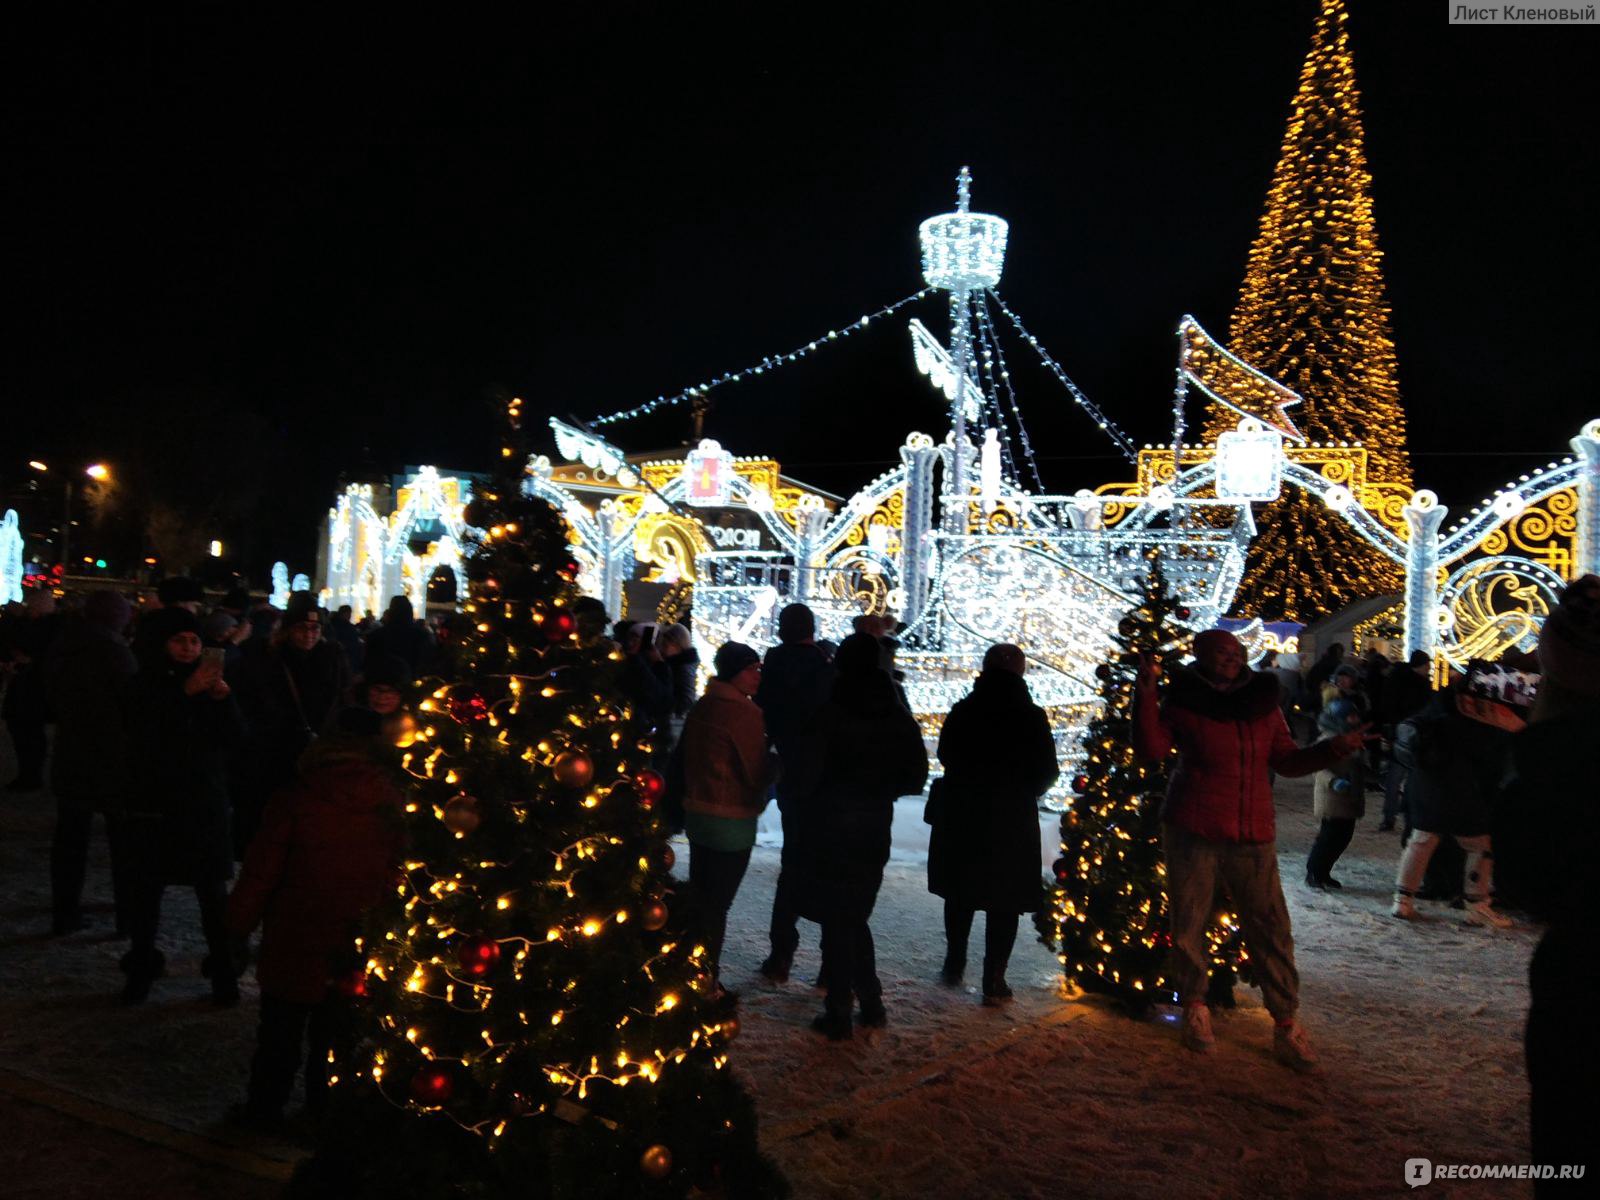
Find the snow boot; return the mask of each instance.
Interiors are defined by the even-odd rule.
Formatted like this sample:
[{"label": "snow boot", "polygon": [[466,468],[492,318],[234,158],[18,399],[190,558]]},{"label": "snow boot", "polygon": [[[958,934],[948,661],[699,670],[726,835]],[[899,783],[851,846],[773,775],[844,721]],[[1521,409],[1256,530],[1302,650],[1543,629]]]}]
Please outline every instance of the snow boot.
[{"label": "snow boot", "polygon": [[831,1041],[849,1040],[853,1037],[852,1022],[849,1013],[840,1013],[830,1010],[826,1010],[811,1021],[811,1028],[815,1031],[823,1034]]},{"label": "snow boot", "polygon": [[942,984],[952,987],[960,986],[963,980],[966,964],[964,951],[958,955],[955,951],[951,951],[947,954],[939,973],[939,979]]},{"label": "snow boot", "polygon": [[1005,980],[1003,970],[997,971],[986,965],[983,973],[982,986],[982,1004],[986,1007],[1000,1007],[1011,1002],[1015,995]]},{"label": "snow boot", "polygon": [[1279,1062],[1297,1071],[1308,1072],[1316,1070],[1319,1060],[1302,1027],[1297,1021],[1286,1025],[1276,1025],[1274,1035],[1274,1054]]},{"label": "snow boot", "polygon": [[881,1029],[887,1026],[887,1013],[881,997],[870,1001],[863,999],[860,1003],[860,1012],[859,1023],[865,1028]]},{"label": "snow boot", "polygon": [[1212,1030],[1209,1007],[1202,1003],[1184,1005],[1180,1033],[1180,1041],[1183,1046],[1198,1053],[1212,1053],[1217,1048]]},{"label": "snow boot", "polygon": [[788,981],[792,965],[792,957],[774,952],[763,961],[758,969],[760,974],[772,982],[782,984]]}]

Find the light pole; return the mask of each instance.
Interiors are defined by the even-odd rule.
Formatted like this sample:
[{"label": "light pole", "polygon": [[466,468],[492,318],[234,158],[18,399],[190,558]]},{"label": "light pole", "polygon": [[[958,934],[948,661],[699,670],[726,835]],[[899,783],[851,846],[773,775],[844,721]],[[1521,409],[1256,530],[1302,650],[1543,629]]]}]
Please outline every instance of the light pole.
[{"label": "light pole", "polygon": [[[60,536],[58,540],[58,549],[63,578],[69,569],[70,535],[73,489],[73,476],[69,473],[64,478],[64,505]],[[85,467],[83,473],[91,480],[102,483],[109,480],[111,473],[107,464],[96,462]],[[28,464],[30,468],[42,474],[51,470],[47,464],[38,460],[30,460]]]}]

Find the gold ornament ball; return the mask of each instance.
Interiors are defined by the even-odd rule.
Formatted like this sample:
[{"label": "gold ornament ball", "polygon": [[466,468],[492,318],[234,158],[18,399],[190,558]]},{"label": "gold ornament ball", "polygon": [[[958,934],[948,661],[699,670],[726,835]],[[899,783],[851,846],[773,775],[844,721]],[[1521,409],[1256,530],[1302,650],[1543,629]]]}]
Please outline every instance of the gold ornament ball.
[{"label": "gold ornament ball", "polygon": [[465,834],[470,833],[478,827],[481,821],[478,799],[468,795],[461,795],[452,798],[445,806],[443,819],[445,826],[454,833]]},{"label": "gold ornament ball", "polygon": [[586,753],[578,751],[569,751],[557,756],[552,767],[553,773],[558,783],[565,787],[572,788],[586,787],[594,776],[594,762]]},{"label": "gold ornament ball", "polygon": [[649,1146],[640,1157],[640,1171],[649,1178],[658,1181],[666,1179],[672,1171],[672,1154],[667,1146],[660,1144]]}]

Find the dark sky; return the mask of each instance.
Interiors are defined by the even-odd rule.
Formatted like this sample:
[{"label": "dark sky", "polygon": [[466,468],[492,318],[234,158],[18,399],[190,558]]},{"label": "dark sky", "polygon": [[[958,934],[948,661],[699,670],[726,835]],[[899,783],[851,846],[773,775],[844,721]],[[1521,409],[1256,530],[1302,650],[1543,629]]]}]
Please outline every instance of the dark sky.
[{"label": "dark sky", "polygon": [[[281,481],[256,516],[230,531],[260,572],[277,555],[306,563],[339,473],[423,462],[473,469],[489,460],[489,388],[516,390],[540,413],[604,414],[788,348],[918,288],[917,222],[951,206],[955,170],[972,165],[975,207],[1008,217],[1012,241],[1002,291],[1085,391],[1142,441],[1167,436],[1176,319],[1187,310],[1223,334],[1271,173],[1316,6],[1309,0],[1218,0],[1210,4],[981,5],[958,17],[903,5],[869,27],[855,10],[747,5],[713,17],[686,5],[602,5],[520,26],[381,11],[343,25],[273,9],[79,15],[71,24],[18,24],[5,54],[7,348],[2,365],[7,477],[28,457],[125,454],[128,413],[222,461],[267,456]],[[1418,478],[1459,511],[1495,482],[1564,453],[1566,439],[1594,414],[1596,32],[1586,27],[1450,28],[1443,5],[1352,0],[1351,27]],[[915,369],[900,319],[775,376],[721,391],[709,431],[736,452],[778,455],[791,473],[846,493],[886,467],[909,429],[942,434],[942,409]],[[1127,476],[1108,444],[1045,375],[1016,372],[1047,485],[1061,491]],[[673,416],[615,430],[630,450],[678,442],[686,424]],[[942,332],[937,303],[919,314]]]}]

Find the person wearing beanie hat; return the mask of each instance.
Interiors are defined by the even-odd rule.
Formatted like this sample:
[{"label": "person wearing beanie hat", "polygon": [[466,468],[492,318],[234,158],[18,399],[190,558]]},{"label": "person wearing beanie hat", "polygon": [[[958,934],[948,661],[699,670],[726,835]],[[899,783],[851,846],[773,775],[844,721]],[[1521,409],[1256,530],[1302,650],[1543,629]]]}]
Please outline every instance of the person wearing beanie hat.
[{"label": "person wearing beanie hat", "polygon": [[243,736],[243,722],[219,662],[203,660],[199,620],[185,607],[157,610],[145,619],[146,632],[162,648],[160,661],[146,661],[132,681],[127,720],[129,769],[128,816],[123,836],[129,857],[126,924],[133,945],[123,963],[128,978],[121,999],[128,1004],[143,1003],[164,964],[156,944],[163,890],[169,884],[192,884],[199,902],[213,999],[220,1007],[236,1004],[239,996],[231,949],[224,928],[227,883],[233,864],[227,772],[228,754]]},{"label": "person wearing beanie hat", "polygon": [[[1365,812],[1366,777],[1360,748],[1352,754],[1316,772],[1314,779],[1314,814],[1320,825],[1307,859],[1305,885],[1315,890],[1341,889],[1342,885],[1330,872],[1351,842],[1357,821]],[[1323,689],[1322,704],[1316,721],[1319,738],[1326,741],[1366,726],[1369,706],[1362,688],[1363,670],[1351,663],[1340,663]]]},{"label": "person wearing beanie hat", "polygon": [[[1381,695],[1377,699],[1376,710],[1385,738],[1392,746],[1401,724],[1423,710],[1432,698],[1432,658],[1426,651],[1413,651],[1405,666],[1393,668],[1385,678]],[[1383,832],[1393,831],[1402,812],[1407,771],[1391,753],[1384,779],[1384,806],[1378,829]]]},{"label": "person wearing beanie hat", "polygon": [[[767,650],[755,699],[763,714],[768,737],[781,762],[797,765],[819,754],[814,719],[831,695],[838,672],[815,640],[815,616],[807,606],[795,602],[780,610],[778,621],[779,644]],[[799,944],[799,918],[794,906],[792,848],[797,838],[805,797],[796,792],[792,777],[784,773],[777,781],[776,796],[783,828],[782,857],[769,925],[770,953],[760,966],[761,975],[775,982],[786,982]]]},{"label": "person wearing beanie hat", "polygon": [[[752,701],[762,674],[759,655],[746,644],[730,642],[719,648],[715,656],[715,676],[685,718],[682,740],[685,828],[690,845],[690,881],[702,907],[702,935],[714,977],[719,974],[728,913],[746,871],[755,841],[757,820],[767,801],[767,791],[776,772],[768,750],[762,710]],[[733,997],[718,983],[719,995],[726,1001]]]},{"label": "person wearing beanie hat", "polygon": [[860,632],[843,640],[835,660],[839,673],[829,699],[814,719],[818,734],[813,756],[791,766],[798,776],[794,791],[804,799],[792,860],[794,900],[799,913],[822,926],[822,981],[827,993],[823,1012],[812,1022],[812,1028],[835,1041],[852,1036],[852,1011],[858,1002],[863,1026],[882,1027],[887,1020],[869,923],[889,855],[895,801],[901,796],[921,793],[929,764],[920,728],[898,699],[888,675],[881,668],[877,636]]},{"label": "person wearing beanie hat", "polygon": [[1547,925],[1529,967],[1530,1003],[1525,1035],[1526,1062],[1531,1092],[1532,1162],[1595,1165],[1592,1105],[1584,1102],[1600,1069],[1600,1028],[1592,1018],[1592,997],[1600,986],[1600,960],[1595,953],[1593,875],[1600,858],[1600,805],[1596,804],[1597,743],[1600,739],[1600,577],[1588,574],[1568,585],[1545,621],[1538,643],[1538,660],[1544,676],[1527,727],[1511,738],[1512,773],[1495,806],[1493,833],[1497,874],[1508,895]]},{"label": "person wearing beanie hat", "polygon": [[122,595],[110,590],[90,593],[81,620],[66,622],[52,652],[41,665],[45,691],[56,726],[55,752],[50,761],[50,786],[56,802],[56,823],[51,847],[52,933],[68,934],[84,926],[81,902],[95,813],[103,813],[111,850],[112,879],[119,932],[126,925],[126,853],[121,842],[124,791],[128,769],[128,746],[121,707],[138,664],[122,635],[131,619],[132,607]]},{"label": "person wearing beanie hat", "polygon": [[929,891],[943,898],[947,953],[939,976],[947,986],[959,986],[966,968],[969,938],[976,911],[986,912],[981,994],[985,1006],[996,1007],[1012,999],[1005,976],[1021,915],[1041,908],[1038,801],[1060,772],[1048,716],[1033,701],[1024,678],[1027,660],[1019,646],[1003,643],[989,647],[970,693],[953,706],[942,727],[937,752],[944,771],[937,798],[930,793]]},{"label": "person wearing beanie hat", "polygon": [[1147,762],[1163,762],[1175,752],[1180,763],[1172,773],[1162,816],[1172,947],[1171,978],[1184,1008],[1179,1038],[1184,1046],[1202,1054],[1215,1048],[1206,996],[1211,958],[1203,937],[1220,887],[1225,885],[1240,916],[1245,943],[1267,1009],[1275,1020],[1274,1055],[1295,1070],[1314,1070],[1318,1059],[1297,1017],[1299,990],[1291,926],[1279,876],[1272,786],[1274,775],[1305,776],[1359,752],[1364,739],[1360,731],[1349,731],[1305,749],[1295,745],[1280,708],[1276,678],[1249,670],[1243,645],[1230,633],[1217,628],[1195,638],[1193,669],[1174,665],[1168,672],[1165,694],[1157,690],[1164,673],[1153,655],[1141,656],[1134,694],[1133,737],[1136,754]]}]

